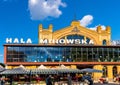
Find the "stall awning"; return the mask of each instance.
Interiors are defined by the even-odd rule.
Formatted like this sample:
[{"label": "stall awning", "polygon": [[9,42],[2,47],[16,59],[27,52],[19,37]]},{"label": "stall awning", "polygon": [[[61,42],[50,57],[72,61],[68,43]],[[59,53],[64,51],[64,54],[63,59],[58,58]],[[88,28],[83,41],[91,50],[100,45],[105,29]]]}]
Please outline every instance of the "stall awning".
[{"label": "stall awning", "polygon": [[4,71],[6,69],[0,65],[0,72]]},{"label": "stall awning", "polygon": [[30,70],[28,70],[22,65],[19,66],[19,67],[12,69],[7,69],[4,71],[0,73],[1,74],[29,74],[30,72]]},{"label": "stall awning", "polygon": [[57,73],[80,73],[82,72],[78,69],[55,69],[59,72]]},{"label": "stall awning", "polygon": [[21,67],[17,67],[19,68],[9,69],[7,69],[4,71],[0,73],[1,74],[29,74],[30,72],[30,70],[25,69]]},{"label": "stall awning", "polygon": [[58,74],[58,72],[56,70],[52,69],[32,69],[31,72],[31,74]]},{"label": "stall awning", "polygon": [[56,69],[58,72],[59,73],[80,73],[82,72],[78,69],[67,68],[65,65],[61,65]]},{"label": "stall awning", "polygon": [[102,73],[104,71],[95,69],[89,68],[84,68],[86,69],[81,69],[81,72],[88,72],[89,73],[98,72]]},{"label": "stall awning", "polygon": [[24,66],[21,65],[17,68],[11,69],[7,69],[0,73],[1,74],[54,74],[67,73],[82,73],[82,71],[78,69],[73,69],[65,67],[67,66],[61,65],[60,67],[56,68],[46,68],[46,67],[42,65],[35,69],[33,69],[29,70],[24,67]]}]

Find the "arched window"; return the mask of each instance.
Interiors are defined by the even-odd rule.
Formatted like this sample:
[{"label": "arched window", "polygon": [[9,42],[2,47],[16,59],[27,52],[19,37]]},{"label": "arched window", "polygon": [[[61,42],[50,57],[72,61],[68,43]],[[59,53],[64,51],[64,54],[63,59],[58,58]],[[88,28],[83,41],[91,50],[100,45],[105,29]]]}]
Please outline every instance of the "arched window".
[{"label": "arched window", "polygon": [[103,68],[103,76],[106,77],[107,77],[107,67],[105,65]]},{"label": "arched window", "polygon": [[115,65],[113,68],[113,76],[115,77],[117,74],[117,67]]},{"label": "arched window", "polygon": [[104,45],[108,45],[107,44],[106,40],[103,40],[102,44]]}]

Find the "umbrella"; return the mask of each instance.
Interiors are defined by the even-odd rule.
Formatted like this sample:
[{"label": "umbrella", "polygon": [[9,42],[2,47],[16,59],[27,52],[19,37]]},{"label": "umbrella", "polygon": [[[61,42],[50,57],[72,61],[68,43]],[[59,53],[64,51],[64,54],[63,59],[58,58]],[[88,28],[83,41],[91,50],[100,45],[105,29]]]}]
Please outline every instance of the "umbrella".
[{"label": "umbrella", "polygon": [[31,70],[31,74],[58,74],[56,73],[58,72],[53,69],[49,69],[43,65],[40,65],[37,69],[33,69]]},{"label": "umbrella", "polygon": [[26,69],[22,66],[19,66],[19,67],[12,69],[7,69],[4,71],[0,73],[1,74],[29,74],[30,71]]},{"label": "umbrella", "polygon": [[64,65],[63,64],[58,67],[60,69],[69,69]]},{"label": "umbrella", "polygon": [[80,73],[82,72],[78,69],[74,69],[68,68],[66,66],[62,65],[60,66],[56,69],[58,72],[59,73]]},{"label": "umbrella", "polygon": [[95,72],[101,72],[102,73],[104,71],[95,69],[89,68],[84,68],[86,69],[81,69],[81,72],[86,72],[90,73]]},{"label": "umbrella", "polygon": [[46,69],[48,68],[43,65],[41,65],[37,68],[40,69]]},{"label": "umbrella", "polygon": [[73,69],[69,68],[71,69],[55,69],[59,72],[57,73],[80,73],[82,72],[78,69]]}]

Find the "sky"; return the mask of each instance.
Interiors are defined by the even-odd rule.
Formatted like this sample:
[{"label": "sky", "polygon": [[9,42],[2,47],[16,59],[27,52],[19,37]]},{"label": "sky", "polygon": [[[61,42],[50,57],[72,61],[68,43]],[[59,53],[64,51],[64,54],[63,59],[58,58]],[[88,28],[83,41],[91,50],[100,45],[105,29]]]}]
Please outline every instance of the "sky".
[{"label": "sky", "polygon": [[0,0],[0,62],[3,62],[4,50],[3,46],[6,42],[6,38],[13,38],[11,39],[18,38],[24,38],[24,40],[27,40],[27,38],[31,38],[33,43],[38,43],[38,25],[42,23],[44,28],[48,28],[49,24],[53,24],[53,30],[55,31],[63,28],[70,25],[72,21],[72,20],[76,19],[76,20],[80,21],[80,25],[81,25],[89,29],[95,30],[98,25],[101,25],[104,31],[106,25],[111,27],[111,34],[112,32],[111,39],[114,40],[120,40],[120,16],[120,0]]}]

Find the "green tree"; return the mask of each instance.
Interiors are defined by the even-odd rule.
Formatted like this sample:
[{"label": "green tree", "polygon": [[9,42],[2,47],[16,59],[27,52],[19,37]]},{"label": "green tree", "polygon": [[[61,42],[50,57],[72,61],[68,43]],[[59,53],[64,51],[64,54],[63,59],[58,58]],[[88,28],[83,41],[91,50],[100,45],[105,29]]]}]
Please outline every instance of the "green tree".
[{"label": "green tree", "polygon": [[0,65],[4,67],[5,67],[5,64],[0,62]]}]

